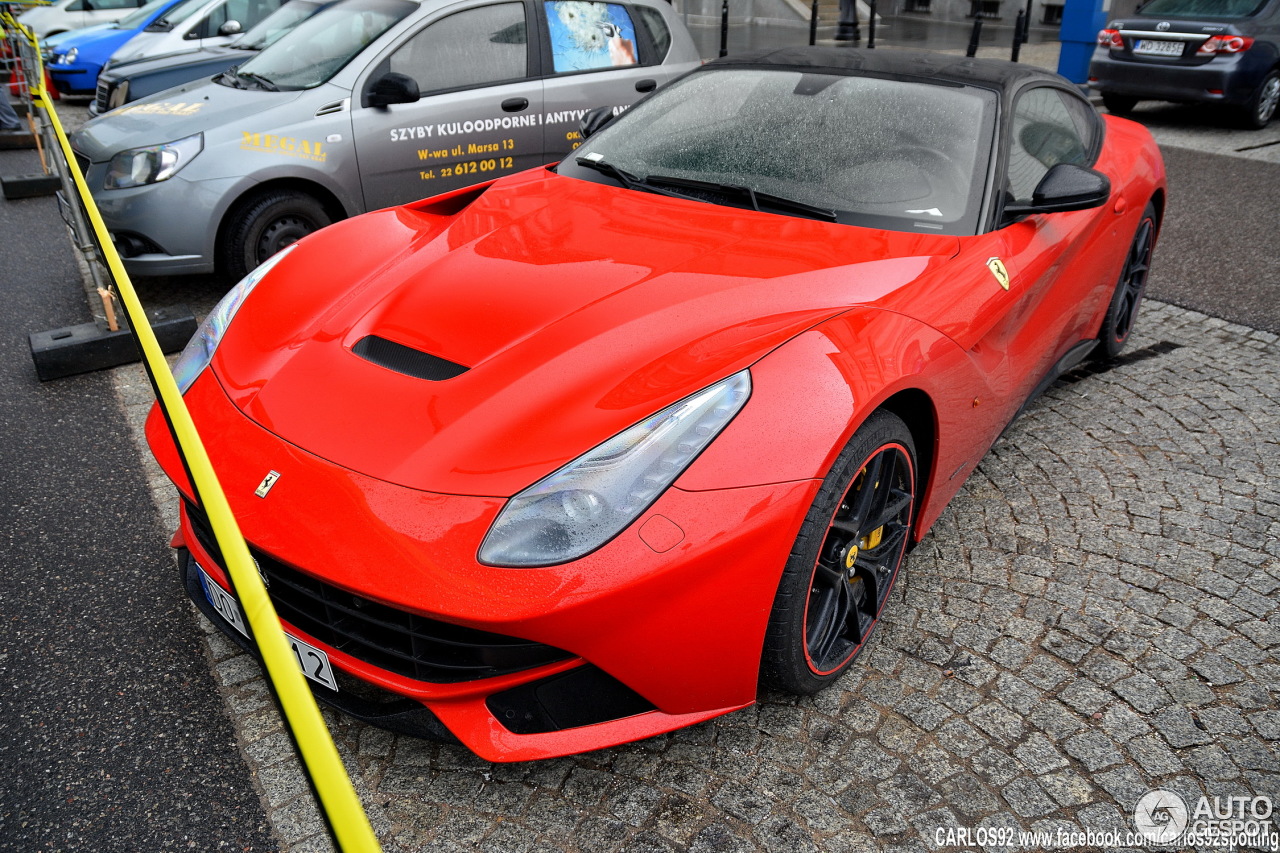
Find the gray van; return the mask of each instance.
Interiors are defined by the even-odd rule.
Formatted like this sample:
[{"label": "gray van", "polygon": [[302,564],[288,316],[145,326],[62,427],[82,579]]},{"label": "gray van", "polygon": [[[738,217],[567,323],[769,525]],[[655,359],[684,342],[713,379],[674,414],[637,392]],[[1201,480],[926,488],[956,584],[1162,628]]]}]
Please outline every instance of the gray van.
[{"label": "gray van", "polygon": [[121,107],[88,122],[71,142],[129,273],[139,275],[206,273],[218,268],[237,278],[288,244],[336,219],[441,193],[560,159],[577,146],[580,116],[597,106],[623,107],[700,63],[693,41],[665,0],[590,2],[583,0],[347,0],[321,11],[237,69]]}]

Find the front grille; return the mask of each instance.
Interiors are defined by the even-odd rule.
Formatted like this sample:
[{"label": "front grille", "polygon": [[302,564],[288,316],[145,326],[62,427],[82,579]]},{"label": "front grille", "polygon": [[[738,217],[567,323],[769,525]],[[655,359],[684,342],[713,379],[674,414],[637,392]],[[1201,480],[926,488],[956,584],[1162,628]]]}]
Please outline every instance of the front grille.
[{"label": "front grille", "polygon": [[[318,640],[361,661],[411,679],[436,683],[452,683],[482,679],[572,658],[569,652],[539,643],[442,622],[362,598],[295,569],[250,545],[250,552],[268,581],[268,593],[280,617]],[[204,512],[188,501],[184,506],[197,540],[208,554],[222,564],[222,558]]]},{"label": "front grille", "polygon": [[111,88],[110,83],[100,76],[96,86],[95,95],[95,105],[100,115],[107,111],[110,97]]}]

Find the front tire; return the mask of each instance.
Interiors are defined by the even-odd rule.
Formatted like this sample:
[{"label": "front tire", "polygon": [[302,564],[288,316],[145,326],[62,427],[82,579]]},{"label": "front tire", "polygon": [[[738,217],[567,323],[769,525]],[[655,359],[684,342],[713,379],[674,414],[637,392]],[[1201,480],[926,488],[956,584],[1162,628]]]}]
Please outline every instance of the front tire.
[{"label": "front tire", "polygon": [[916,453],[910,431],[898,416],[878,410],[857,430],[828,473],[806,517],[782,575],[767,629],[761,668],[761,684],[799,694],[813,694],[836,680],[861,652],[879,620],[907,551],[916,505]]},{"label": "front tire", "polygon": [[224,245],[224,267],[231,278],[238,281],[268,258],[305,236],[331,223],[332,219],[321,203],[311,195],[293,190],[274,190],[252,197],[238,208],[232,217]]},{"label": "front tire", "polygon": [[1114,360],[1126,345],[1134,327],[1147,282],[1153,249],[1158,229],[1154,205],[1148,203],[1136,231],[1098,336],[1099,345],[1096,351],[1103,360]]}]

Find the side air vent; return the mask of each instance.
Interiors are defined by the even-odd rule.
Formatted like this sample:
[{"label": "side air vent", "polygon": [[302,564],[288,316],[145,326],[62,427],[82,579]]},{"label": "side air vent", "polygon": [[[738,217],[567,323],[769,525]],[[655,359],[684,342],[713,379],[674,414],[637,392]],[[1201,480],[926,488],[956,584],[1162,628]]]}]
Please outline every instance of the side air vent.
[{"label": "side air vent", "polygon": [[349,99],[344,99],[326,104],[317,109],[314,116],[319,117],[344,111],[348,109]]},{"label": "side air vent", "polygon": [[353,352],[358,356],[372,363],[409,376],[432,381],[444,381],[468,371],[467,367],[380,337],[370,335],[363,338],[353,348]]}]

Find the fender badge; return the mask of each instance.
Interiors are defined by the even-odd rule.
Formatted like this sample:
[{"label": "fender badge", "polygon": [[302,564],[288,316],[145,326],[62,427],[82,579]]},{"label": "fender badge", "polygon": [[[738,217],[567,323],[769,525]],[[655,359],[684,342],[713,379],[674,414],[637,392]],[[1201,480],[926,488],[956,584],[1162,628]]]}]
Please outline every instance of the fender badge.
[{"label": "fender badge", "polygon": [[1008,291],[1010,286],[1010,277],[1008,271],[1000,258],[996,257],[992,257],[986,263],[987,267],[1004,290]]},{"label": "fender badge", "polygon": [[266,498],[268,494],[281,475],[277,471],[271,470],[266,475],[253,493],[260,498]]}]

